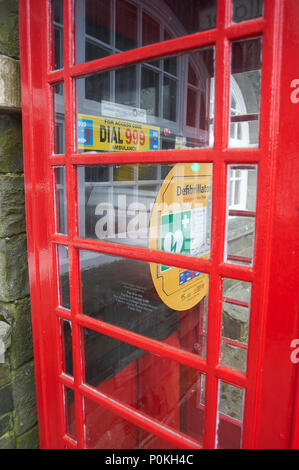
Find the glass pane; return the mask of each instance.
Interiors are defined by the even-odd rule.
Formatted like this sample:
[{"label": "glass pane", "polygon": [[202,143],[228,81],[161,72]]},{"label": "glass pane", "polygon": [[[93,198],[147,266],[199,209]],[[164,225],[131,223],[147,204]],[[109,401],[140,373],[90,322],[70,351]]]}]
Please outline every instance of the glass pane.
[{"label": "glass pane", "polygon": [[227,210],[226,233],[225,256],[225,261],[245,265],[253,265],[254,246],[256,210],[257,174],[257,165],[228,165],[227,178],[227,185],[228,189],[227,196]]},{"label": "glass pane", "polygon": [[159,112],[159,73],[147,67],[142,67],[141,72],[141,108],[146,109],[148,114],[152,116],[157,116]]},{"label": "glass pane", "polygon": [[73,376],[73,364],[72,341],[72,329],[71,322],[67,320],[60,319],[60,330],[61,340],[63,368],[63,372],[69,375]]},{"label": "glass pane", "polygon": [[138,9],[136,5],[126,1],[122,0],[116,0],[115,32],[115,43],[116,49],[123,51],[133,49],[138,47]]},{"label": "glass pane", "polygon": [[64,387],[64,393],[65,415],[65,419],[66,433],[74,439],[75,439],[76,433],[76,428],[75,407],[75,394],[73,390],[65,386]]},{"label": "glass pane", "polygon": [[80,63],[102,57],[96,48],[93,49],[94,55],[90,55],[91,49],[87,50],[86,43],[100,46],[106,50],[108,54],[114,54],[119,52],[133,49],[166,40],[191,34],[216,27],[217,0],[188,0],[188,9],[182,0],[161,0],[151,3],[134,0],[81,0],[75,0],[76,46],[76,62]]},{"label": "glass pane", "polygon": [[208,292],[208,275],[182,269],[131,259],[81,250],[80,255],[82,295],[82,313],[100,320],[168,344],[195,354],[205,358],[205,350],[207,331]]},{"label": "glass pane", "polygon": [[251,283],[225,278],[223,282],[222,324],[221,333],[220,363],[227,366],[246,373],[247,365],[248,336],[249,332],[250,306],[251,290]]},{"label": "glass pane", "polygon": [[[85,383],[95,388],[102,393],[122,402],[149,416],[170,427],[185,434],[191,438],[201,442],[203,438],[204,416],[204,406],[199,405],[199,390],[203,385],[200,380],[201,374],[197,371],[161,356],[146,351],[91,330],[84,328],[85,379]],[[168,340],[170,342],[176,341],[176,336],[172,334]]]},{"label": "glass pane", "polygon": [[53,171],[54,171],[54,192],[55,214],[55,229],[56,233],[60,233],[66,235],[67,233],[67,211],[66,188],[66,180],[65,167],[55,167]]},{"label": "glass pane", "polygon": [[233,22],[239,22],[263,16],[264,0],[233,0]]},{"label": "glass pane", "polygon": [[262,38],[255,38],[232,43],[231,85],[230,136],[229,147],[256,147],[259,143],[259,124],[260,106],[261,84],[261,70],[262,42]]},{"label": "glass pane", "polygon": [[52,25],[51,33],[52,41],[52,68],[54,70],[63,68],[63,0],[51,0]]},{"label": "glass pane", "polygon": [[81,237],[96,239],[193,256],[209,258],[210,249],[212,181],[212,164],[202,163],[187,163],[189,164],[146,165],[148,164],[96,166],[88,167],[78,166],[79,233]]},{"label": "glass pane", "polygon": [[53,86],[53,104],[54,114],[53,112],[54,127],[53,132],[54,130],[54,154],[64,154],[65,150],[65,116],[64,93],[64,83],[59,83]]},{"label": "glass pane", "polygon": [[136,91],[137,75],[137,70],[136,66],[132,66],[124,68],[115,71],[115,103],[131,107],[137,107],[137,95]]},{"label": "glass pane", "polygon": [[61,245],[57,245],[57,250],[56,248],[57,255],[58,285],[58,298],[59,306],[63,307],[70,310],[70,298],[69,275],[69,266],[68,247]]},{"label": "glass pane", "polygon": [[241,448],[242,441],[243,421],[243,413],[245,393],[244,389],[231,385],[222,381],[219,381],[219,395],[218,402],[217,425],[216,444],[216,448],[221,449],[237,449]]},{"label": "glass pane", "polygon": [[176,122],[177,98],[177,81],[170,78],[164,75],[163,86],[163,118],[171,121]]},{"label": "glass pane", "polygon": [[116,449],[120,450],[127,449],[176,449],[172,444],[163,440],[125,420],[116,414],[88,399],[84,397],[85,424],[86,434],[86,448],[91,449]]},{"label": "glass pane", "polygon": [[[210,118],[214,111],[214,87],[212,83],[214,72],[214,48],[208,48],[161,60],[125,67],[76,79],[77,103],[77,152],[106,152],[158,150],[162,148],[172,149],[186,147],[210,147],[213,142],[213,132],[210,125]],[[189,85],[183,77],[186,70],[193,70]],[[176,146],[183,137],[184,145]],[[188,90],[187,106],[185,96]],[[177,76],[177,68],[182,72]]]}]

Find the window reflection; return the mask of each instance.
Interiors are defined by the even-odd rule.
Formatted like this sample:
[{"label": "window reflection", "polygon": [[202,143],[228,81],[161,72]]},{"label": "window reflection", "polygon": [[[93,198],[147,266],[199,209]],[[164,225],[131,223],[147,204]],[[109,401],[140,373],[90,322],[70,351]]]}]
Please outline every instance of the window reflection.
[{"label": "window reflection", "polygon": [[76,18],[76,62],[80,63],[104,57],[104,56],[148,45],[173,38],[183,36],[216,27],[217,0],[188,0],[188,9],[182,0],[161,0],[157,1],[139,0],[75,0]]},{"label": "window reflection", "polygon": [[253,264],[255,230],[256,210],[257,176],[257,165],[237,165],[228,165],[227,180],[228,187],[227,198],[226,242],[225,243],[225,261],[249,266]]},{"label": "window reflection", "polygon": [[240,22],[256,18],[263,16],[264,0],[233,0],[233,14],[232,16],[233,22]]},{"label": "window reflection", "polygon": [[[167,251],[161,240],[162,233],[158,226],[168,226],[167,216],[175,211],[176,217],[173,222],[178,230],[182,230],[185,237],[191,242],[176,253],[209,258],[211,229],[212,168],[211,164],[204,163],[190,164],[152,164],[85,166],[78,166],[79,233],[80,237],[109,241],[128,245]],[[186,214],[190,220],[190,225],[184,230],[184,218]]]},{"label": "window reflection", "polygon": [[[152,353],[85,328],[84,333],[85,383],[95,388],[99,391],[134,408],[137,412],[141,412],[167,426],[188,436],[195,448],[203,439],[204,417],[205,406],[199,403],[200,396],[204,395],[202,375],[198,371],[169,359]],[[114,444],[118,439],[118,434],[123,434],[125,428],[123,423],[119,422],[119,427],[111,427],[110,433],[114,435]],[[145,448],[151,448],[150,442],[146,443],[145,437],[148,435],[140,430],[139,438]],[[99,435],[107,428],[105,421],[99,420],[97,426]],[[166,342],[170,344],[176,344],[176,335],[171,335]],[[131,446],[136,447],[136,434],[132,434]],[[156,443],[160,448],[161,442],[156,438]]]},{"label": "window reflection", "polygon": [[[82,313],[97,319],[171,345],[200,356],[204,359],[206,352],[208,294],[208,275],[200,276],[196,273],[182,269],[172,267],[172,288],[175,283],[176,274],[186,281],[179,285],[177,290],[182,294],[188,294],[193,296],[193,307],[182,310],[181,302],[177,302],[177,309],[168,307],[161,299],[161,290],[156,290],[151,273],[151,267],[147,262],[97,253],[85,250],[80,250],[81,283],[82,293]],[[172,336],[176,338],[172,342],[167,342]],[[165,277],[165,291],[168,287],[167,281]],[[152,265],[158,269],[161,265]],[[169,298],[174,293],[169,291]]]},{"label": "window reflection", "polygon": [[195,147],[208,147],[212,145],[213,135],[210,125],[210,113],[213,113],[214,89],[212,82],[214,75],[214,48],[208,48],[192,52],[121,68],[107,72],[99,73],[76,80],[78,120],[77,148],[79,152],[141,151]]},{"label": "window reflection", "polygon": [[259,143],[259,122],[260,106],[261,84],[261,68],[262,38],[255,38],[253,39],[233,42],[231,51],[232,55],[231,72],[231,90],[230,113],[230,130],[229,147],[256,147]]},{"label": "window reflection", "polygon": [[174,449],[175,447],[171,444],[135,425],[125,420],[121,417],[96,403],[84,397],[84,408],[86,431],[86,448],[91,449],[111,449],[115,450],[117,442],[117,450],[130,449]]},{"label": "window reflection", "polygon": [[242,445],[243,419],[245,393],[244,389],[237,387],[220,380],[219,383],[219,391],[217,421],[216,444],[216,448],[221,449],[240,449]]},{"label": "window reflection", "polygon": [[63,68],[63,0],[52,0],[51,4],[52,34],[52,45],[53,43],[52,52],[52,68],[54,70]]},{"label": "window reflection", "polygon": [[57,84],[52,87],[53,105],[53,130],[54,138],[53,147],[54,145],[53,152],[55,154],[63,154],[65,151],[65,114],[64,91],[64,83],[62,82]]}]

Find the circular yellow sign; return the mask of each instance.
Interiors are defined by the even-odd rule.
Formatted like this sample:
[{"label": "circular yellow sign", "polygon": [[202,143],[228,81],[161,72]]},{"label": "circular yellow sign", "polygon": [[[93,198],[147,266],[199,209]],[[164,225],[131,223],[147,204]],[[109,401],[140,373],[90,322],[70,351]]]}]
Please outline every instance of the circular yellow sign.
[{"label": "circular yellow sign", "polygon": [[[186,164],[176,164],[167,175],[160,189],[153,208],[150,226],[149,241],[149,248],[166,252],[205,258],[210,258],[210,233],[212,177],[212,163],[188,163]],[[190,270],[154,263],[150,263],[151,276],[158,295],[168,307],[180,311],[189,309],[196,305],[208,293],[209,281],[208,275]]]}]

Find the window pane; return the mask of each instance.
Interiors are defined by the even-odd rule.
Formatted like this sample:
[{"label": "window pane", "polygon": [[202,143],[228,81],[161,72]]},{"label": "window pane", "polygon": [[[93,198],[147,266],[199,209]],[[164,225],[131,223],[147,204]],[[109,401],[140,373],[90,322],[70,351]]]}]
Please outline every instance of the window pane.
[{"label": "window pane", "polygon": [[68,248],[62,245],[58,245],[56,250],[57,254],[58,286],[58,296],[59,306],[70,309],[70,298],[69,275],[69,265]]},{"label": "window pane", "polygon": [[[111,5],[109,1],[105,0],[85,0],[85,2],[76,2],[78,5],[78,13],[81,12],[81,4],[85,5],[84,17],[85,19],[85,34],[106,44],[110,44]],[[84,40],[83,39],[82,35],[80,35],[80,41]],[[77,29],[77,35],[81,34]]]},{"label": "window pane", "polygon": [[177,82],[174,80],[164,75],[163,90],[163,118],[175,122],[176,120],[177,98]]},{"label": "window pane", "polygon": [[[78,152],[86,152],[95,151],[100,152],[141,151],[195,147],[210,147],[213,142],[213,131],[210,125],[210,119],[214,111],[214,87],[212,83],[214,72],[214,48],[208,48],[157,61],[135,65],[76,79],[77,103],[77,148]],[[192,63],[192,75],[189,83],[175,75],[178,66],[182,71],[180,77],[184,76],[183,70],[189,70]],[[188,94],[187,106],[185,102],[187,90]]]},{"label": "window pane", "polygon": [[233,0],[233,22],[239,22],[263,16],[264,0]]},{"label": "window pane", "polygon": [[251,283],[225,278],[223,282],[222,322],[221,337],[220,363],[227,366],[246,373],[247,365],[247,357],[250,311]]},{"label": "window pane", "polygon": [[121,69],[115,71],[115,102],[119,104],[126,105],[132,107],[137,107],[137,101],[136,84],[137,76],[136,72],[137,72],[136,66],[132,66]]},{"label": "window pane", "polygon": [[70,389],[69,387],[63,386],[64,392],[65,417],[65,424],[66,430],[65,428],[66,434],[67,434],[74,439],[76,439],[76,430],[75,407],[75,395],[74,390]]},{"label": "window pane", "polygon": [[[97,319],[174,346],[200,356],[204,358],[207,332],[208,290],[209,275],[196,273],[192,271],[110,255],[106,255],[80,249],[81,282],[82,294],[82,313]],[[156,276],[156,270],[160,270],[160,276]]]},{"label": "window pane", "polygon": [[138,47],[138,11],[137,6],[131,3],[124,0],[116,0],[115,38],[115,42],[116,48],[122,51],[133,49]]},{"label": "window pane", "polygon": [[212,175],[212,164],[203,163],[154,165],[149,164],[93,166],[89,167],[78,166],[78,194],[80,237],[96,239],[193,256],[204,257],[209,257],[210,247],[211,219]]},{"label": "window pane", "polygon": [[64,92],[64,83],[58,83],[52,87],[53,91],[53,110],[54,130],[53,128],[54,139],[53,146],[54,144],[53,154],[64,154],[65,150],[65,115]]},{"label": "window pane", "polygon": [[230,136],[229,147],[256,147],[259,143],[259,124],[260,106],[261,84],[261,70],[262,38],[255,38],[232,43],[231,86]]},{"label": "window pane", "polygon": [[221,449],[237,449],[241,448],[242,441],[243,421],[243,413],[245,393],[244,389],[231,385],[222,381],[219,381],[219,393],[218,404],[217,423],[216,444],[216,448]]},{"label": "window pane", "polygon": [[63,68],[63,0],[51,0],[52,27],[51,34],[52,40],[52,68],[54,70]]},{"label": "window pane", "polygon": [[135,425],[125,420],[121,417],[96,403],[84,397],[85,426],[86,428],[86,448],[91,449],[116,449],[120,450],[127,449],[174,449],[175,447],[171,444]]},{"label": "window pane", "polygon": [[148,5],[136,0],[87,0],[75,0],[76,46],[76,62],[81,63],[101,57],[95,48],[93,56],[86,47],[86,43],[101,46],[110,54],[133,49],[173,38],[179,37],[216,27],[217,0],[188,0],[188,7],[180,0],[159,0]]},{"label": "window pane", "polygon": [[63,372],[69,375],[73,376],[73,367],[72,344],[72,329],[71,322],[67,320],[60,319],[60,331],[61,339],[63,368]]},{"label": "window pane", "polygon": [[[91,330],[84,328],[85,383],[95,388],[102,393],[125,404],[130,406],[165,425],[183,433],[196,441],[202,442],[204,422],[204,406],[199,404],[200,392],[202,387],[201,374],[197,371],[174,361],[146,351]],[[174,341],[174,336],[170,335],[169,342]]]},{"label": "window pane", "polygon": [[257,174],[257,165],[228,165],[227,180],[228,189],[227,196],[227,212],[226,229],[225,260],[227,262],[248,265],[253,265],[254,246],[256,210]]},{"label": "window pane", "polygon": [[146,67],[142,67],[141,72],[141,108],[146,109],[148,114],[154,116],[159,116],[159,73]]},{"label": "window pane", "polygon": [[53,169],[54,173],[54,192],[55,214],[55,229],[56,233],[60,233],[66,235],[67,233],[67,211],[66,188],[66,182],[65,167],[57,167]]}]

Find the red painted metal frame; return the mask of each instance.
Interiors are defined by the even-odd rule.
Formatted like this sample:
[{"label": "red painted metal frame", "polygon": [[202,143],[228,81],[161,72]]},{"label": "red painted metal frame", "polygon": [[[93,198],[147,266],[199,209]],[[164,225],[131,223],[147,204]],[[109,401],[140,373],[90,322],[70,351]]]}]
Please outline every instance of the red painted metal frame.
[{"label": "red painted metal frame", "polygon": [[[294,225],[296,219],[298,228],[298,154],[299,142],[295,116],[296,108],[290,101],[290,81],[299,76],[299,67],[294,61],[299,41],[299,6],[297,0],[265,0],[265,17],[231,25],[232,0],[218,0],[217,28],[78,65],[73,65],[73,0],[64,0],[64,66],[62,70],[51,71],[50,12],[49,2],[42,0],[19,0],[24,146],[24,167],[26,194],[26,214],[28,233],[28,252],[41,448],[84,448],[84,418],[82,396],[87,397],[133,423],[181,448],[195,448],[194,442],[134,410],[91,389],[82,383],[82,328],[87,327],[197,369],[206,374],[206,404],[203,448],[214,448],[215,442],[219,379],[246,389],[242,447],[247,448],[283,448],[299,446],[299,415],[292,423],[292,412],[299,414],[298,399],[295,403],[296,367],[290,360],[290,341],[299,336],[296,277],[299,265],[295,257],[297,246]],[[211,45],[216,45],[215,143],[212,149],[103,154],[74,154],[74,78],[87,74]],[[200,259],[79,238],[76,225],[76,165],[128,163],[190,162],[213,162],[213,195],[211,256],[209,260]],[[207,355],[206,359],[82,315],[80,307],[79,248],[187,268],[209,273],[210,280]],[[263,35],[263,51],[260,138],[259,149],[228,149],[230,73],[230,41]],[[258,164],[258,174],[255,247],[253,268],[224,263],[227,164]],[[248,364],[247,373],[238,372],[219,364],[221,329],[222,277],[238,279],[252,283]],[[66,166],[68,236],[55,234],[53,166]],[[64,81],[65,101],[65,155],[53,155],[53,110],[52,85]],[[69,255],[71,310],[57,307],[56,247],[59,243],[68,246]],[[64,375],[62,367],[59,317],[72,321],[74,377]],[[65,413],[63,407],[62,384],[74,390],[77,436],[77,442],[65,434]]]}]

